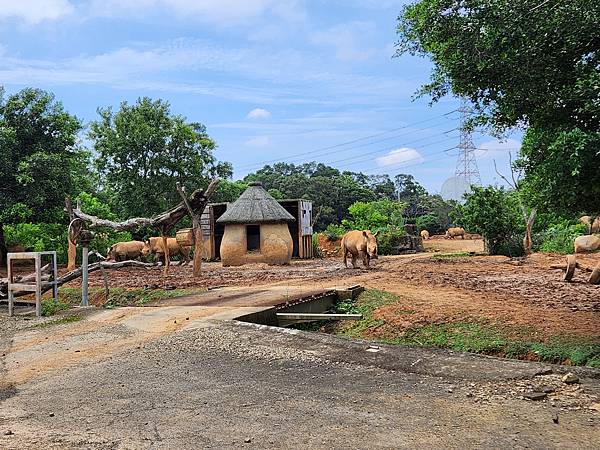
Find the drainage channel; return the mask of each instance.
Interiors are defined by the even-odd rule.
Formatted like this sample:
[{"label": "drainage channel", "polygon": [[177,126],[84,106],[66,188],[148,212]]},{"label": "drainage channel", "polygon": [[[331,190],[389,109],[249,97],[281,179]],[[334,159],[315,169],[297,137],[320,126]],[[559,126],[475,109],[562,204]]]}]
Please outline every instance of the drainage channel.
[{"label": "drainage channel", "polygon": [[332,307],[336,303],[341,300],[352,299],[356,299],[360,293],[364,291],[363,287],[359,285],[354,285],[349,287],[335,287],[318,294],[300,298],[292,301],[287,301],[266,309],[237,317],[235,320],[243,322],[272,326],[284,327],[299,323],[330,319],[338,320],[343,319],[358,320],[362,316],[355,314],[326,314]]}]

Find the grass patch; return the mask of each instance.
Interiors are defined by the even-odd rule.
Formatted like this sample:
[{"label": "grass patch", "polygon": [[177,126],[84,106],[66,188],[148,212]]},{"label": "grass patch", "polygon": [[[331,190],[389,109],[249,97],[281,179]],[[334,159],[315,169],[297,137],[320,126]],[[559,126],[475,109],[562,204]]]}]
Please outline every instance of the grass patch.
[{"label": "grass patch", "polygon": [[37,324],[31,328],[46,328],[51,326],[64,324],[76,322],[81,321],[84,317],[77,315],[68,315],[58,319],[50,321]]},{"label": "grass patch", "polygon": [[432,258],[437,259],[443,259],[460,258],[464,257],[475,256],[475,253],[469,252],[452,252],[450,253],[435,253],[432,257]]},{"label": "grass patch", "polygon": [[[145,289],[141,288],[137,289],[113,288],[109,289],[109,297],[107,302],[105,302],[104,288],[89,288],[88,295],[91,303],[96,304],[101,304],[106,308],[112,308],[120,306],[142,306],[147,303],[164,299],[196,294],[206,291],[204,289],[193,288],[181,289]],[[49,316],[73,306],[79,305],[81,301],[81,288],[61,287],[58,292],[58,303],[54,303],[53,299],[42,300],[42,315]]]},{"label": "grass patch", "polygon": [[41,312],[42,316],[46,317],[51,316],[61,311],[68,309],[71,305],[61,300],[59,295],[59,299],[56,303],[53,299],[42,300],[41,305]]},{"label": "grass patch", "polygon": [[[512,358],[541,361],[551,363],[600,367],[600,343],[587,341],[581,338],[556,337],[545,341],[532,339],[533,331],[530,327],[505,326],[498,323],[492,323],[482,320],[468,320],[449,323],[431,324],[420,327],[415,327],[399,335],[390,329],[389,335],[383,334],[379,341],[386,343],[415,346],[445,348],[460,352],[468,352]],[[302,324],[304,329],[311,331],[323,331],[347,337],[358,338],[371,335],[376,328],[381,337],[382,326],[386,324],[385,319],[374,319],[374,312],[380,307],[401,302],[400,298],[388,292],[376,290],[367,290],[361,294],[356,301],[348,300],[338,302],[333,312],[342,313],[359,313],[363,315],[363,319],[359,321],[329,322]],[[414,310],[402,309],[397,311],[397,315],[414,314]]]}]

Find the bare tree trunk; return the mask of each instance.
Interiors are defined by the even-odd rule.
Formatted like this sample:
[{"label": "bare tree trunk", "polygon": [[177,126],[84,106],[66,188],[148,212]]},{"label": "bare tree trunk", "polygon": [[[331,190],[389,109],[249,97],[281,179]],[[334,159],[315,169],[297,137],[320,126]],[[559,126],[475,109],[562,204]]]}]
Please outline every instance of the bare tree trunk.
[{"label": "bare tree trunk", "polygon": [[523,214],[526,226],[526,233],[523,241],[524,251],[526,256],[531,255],[533,242],[532,241],[532,231],[536,216],[537,212],[537,208],[533,208],[528,215],[523,205],[522,208]]},{"label": "bare tree trunk", "polygon": [[[76,258],[77,250],[76,245],[67,235],[68,247],[68,261],[67,270],[70,271],[74,270],[76,266]],[[75,217],[73,211],[71,200],[68,196],[65,201],[65,209],[67,213],[69,218],[69,222],[73,221]]]},{"label": "bare tree trunk", "polygon": [[200,224],[195,225],[193,230],[195,243],[194,249],[193,268],[193,277],[200,277],[201,273],[202,260],[203,254],[203,241],[202,230]]},{"label": "bare tree trunk", "polygon": [[170,254],[168,246],[168,239],[166,235],[164,230],[161,231],[161,236],[163,245],[164,257],[164,276],[168,275],[169,268],[170,266]]},{"label": "bare tree trunk", "polygon": [[8,249],[6,245],[4,233],[4,229],[3,228],[4,224],[0,222],[0,265],[1,267],[6,266]]}]

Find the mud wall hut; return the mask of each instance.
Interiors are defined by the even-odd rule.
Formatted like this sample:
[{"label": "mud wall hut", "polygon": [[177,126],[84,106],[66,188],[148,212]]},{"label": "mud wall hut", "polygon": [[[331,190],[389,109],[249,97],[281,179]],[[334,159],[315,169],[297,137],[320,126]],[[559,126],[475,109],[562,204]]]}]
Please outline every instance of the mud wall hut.
[{"label": "mud wall hut", "polygon": [[[293,249],[292,258],[308,259],[313,258],[312,236],[313,232],[312,223],[313,218],[312,211],[312,201],[301,199],[289,199],[287,200],[276,200],[282,207],[293,216],[295,220],[288,222],[288,226],[293,242]],[[220,259],[220,248],[225,229],[225,224],[216,222],[225,212],[232,203],[210,203],[206,208],[201,219],[204,243],[203,250],[203,258],[207,260],[216,260]]]},{"label": "mud wall hut", "polygon": [[228,206],[225,212],[215,222],[224,225],[224,232],[220,246],[220,255],[223,266],[238,266],[254,262],[262,262],[275,265],[281,265],[288,264],[292,257],[294,244],[287,223],[295,221],[294,217],[288,212],[263,188],[261,183],[252,182],[237,200]]}]

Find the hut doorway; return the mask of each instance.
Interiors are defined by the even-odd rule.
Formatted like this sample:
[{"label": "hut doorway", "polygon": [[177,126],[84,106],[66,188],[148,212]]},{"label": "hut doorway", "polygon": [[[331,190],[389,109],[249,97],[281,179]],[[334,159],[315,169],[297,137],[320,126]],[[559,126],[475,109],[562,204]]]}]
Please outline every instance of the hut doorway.
[{"label": "hut doorway", "polygon": [[247,251],[250,252],[260,251],[260,225],[247,225],[246,227],[247,247]]}]

